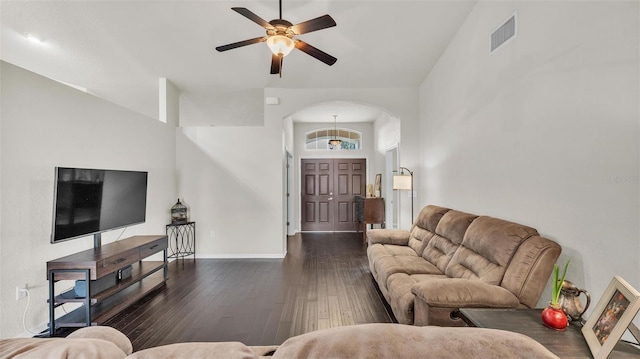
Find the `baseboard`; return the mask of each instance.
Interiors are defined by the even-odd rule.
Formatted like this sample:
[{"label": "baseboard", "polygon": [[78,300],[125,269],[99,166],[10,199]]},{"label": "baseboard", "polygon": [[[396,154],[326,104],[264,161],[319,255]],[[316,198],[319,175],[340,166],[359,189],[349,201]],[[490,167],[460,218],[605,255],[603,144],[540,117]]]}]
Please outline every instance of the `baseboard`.
[{"label": "baseboard", "polygon": [[201,254],[196,255],[196,259],[283,259],[287,253],[277,253],[275,254],[225,254],[203,255],[199,255]]}]

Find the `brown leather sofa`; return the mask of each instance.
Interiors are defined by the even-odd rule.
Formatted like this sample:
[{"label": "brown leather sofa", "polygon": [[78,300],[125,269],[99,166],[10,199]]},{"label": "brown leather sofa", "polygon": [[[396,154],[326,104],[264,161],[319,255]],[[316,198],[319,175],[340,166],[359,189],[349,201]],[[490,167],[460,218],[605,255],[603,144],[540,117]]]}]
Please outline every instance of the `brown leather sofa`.
[{"label": "brown leather sofa", "polygon": [[88,327],[77,330],[66,338],[37,339],[33,338],[0,340],[0,358],[7,359],[36,358],[63,359],[160,359],[165,358],[182,359],[227,359],[240,358],[247,359],[270,358],[276,359],[303,358],[439,358],[534,358],[558,358],[538,342],[519,333],[483,328],[461,328],[419,327],[387,323],[373,323],[331,328],[291,337],[279,346],[248,346],[239,342],[186,342],[163,345],[134,352],[130,341],[124,334],[110,327]]},{"label": "brown leather sofa", "polygon": [[544,238],[533,228],[496,218],[475,215],[437,206],[429,205],[421,210],[410,231],[393,229],[372,229],[367,232],[369,246],[367,252],[371,272],[399,323],[416,325],[463,326],[462,320],[451,317],[453,311],[465,307],[514,308],[531,308],[535,307],[561,252],[561,247],[555,242]]}]

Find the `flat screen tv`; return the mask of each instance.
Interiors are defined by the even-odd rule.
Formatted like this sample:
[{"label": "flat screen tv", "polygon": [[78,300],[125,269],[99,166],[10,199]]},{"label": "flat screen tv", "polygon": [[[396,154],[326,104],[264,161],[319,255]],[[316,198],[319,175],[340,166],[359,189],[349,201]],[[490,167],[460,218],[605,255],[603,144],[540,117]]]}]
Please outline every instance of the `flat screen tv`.
[{"label": "flat screen tv", "polygon": [[146,215],[147,182],[148,172],[114,170],[56,167],[55,172],[54,206],[53,213],[53,225],[51,243],[55,243],[85,236],[94,235],[94,245],[100,246],[100,233],[110,230],[124,227],[145,222]]}]

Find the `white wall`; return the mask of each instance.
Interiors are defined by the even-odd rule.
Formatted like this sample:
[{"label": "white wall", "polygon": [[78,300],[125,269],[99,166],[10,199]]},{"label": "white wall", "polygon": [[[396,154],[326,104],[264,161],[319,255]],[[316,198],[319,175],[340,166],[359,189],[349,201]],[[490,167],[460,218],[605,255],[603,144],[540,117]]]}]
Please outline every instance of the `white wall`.
[{"label": "white wall", "polygon": [[282,121],[265,121],[264,126],[226,127],[186,127],[177,139],[177,160],[179,196],[188,207],[190,219],[196,221],[196,254],[198,258],[274,258],[283,257],[285,252],[283,225],[284,221],[282,202],[283,196],[282,157]]},{"label": "white wall", "polygon": [[[568,278],[581,288],[586,288],[597,302],[614,275],[620,275],[640,290],[639,111],[639,2],[593,1],[585,2],[481,1],[476,6],[420,89],[420,146],[422,179],[418,180],[422,204],[433,203],[473,213],[496,216],[535,227],[543,235],[560,243],[564,249],[559,264],[571,260]],[[493,54],[489,55],[489,34],[515,12],[517,12],[517,36]],[[543,306],[549,299],[548,288],[539,303]]]},{"label": "white wall", "polygon": [[[137,234],[165,234],[164,225],[170,220],[169,209],[176,199],[175,172],[175,128],[4,62],[0,62],[2,97],[0,124],[1,217],[0,242],[0,337],[10,337],[22,334],[22,315],[26,305],[26,299],[15,301],[15,287],[26,283],[31,294],[31,303],[27,316],[27,327],[32,330],[48,321],[48,285],[46,271],[46,261],[93,247],[93,238],[88,237],[50,245],[55,166],[75,166],[79,167],[141,170],[149,172],[146,223],[128,228],[122,238]],[[114,241],[123,230],[117,230],[103,234],[103,243]]]}]

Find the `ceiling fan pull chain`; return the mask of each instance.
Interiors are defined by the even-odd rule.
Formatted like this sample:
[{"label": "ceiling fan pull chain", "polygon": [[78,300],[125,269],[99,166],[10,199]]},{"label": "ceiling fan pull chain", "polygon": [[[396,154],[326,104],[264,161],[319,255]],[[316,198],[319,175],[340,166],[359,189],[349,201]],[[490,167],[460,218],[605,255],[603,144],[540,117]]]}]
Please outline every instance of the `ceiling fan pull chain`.
[{"label": "ceiling fan pull chain", "polygon": [[282,74],[283,60],[284,56],[280,55],[279,57],[280,61],[279,73],[279,77],[282,78]]}]

